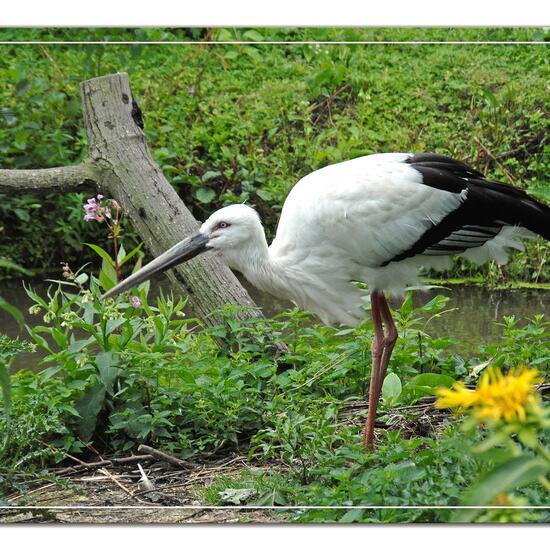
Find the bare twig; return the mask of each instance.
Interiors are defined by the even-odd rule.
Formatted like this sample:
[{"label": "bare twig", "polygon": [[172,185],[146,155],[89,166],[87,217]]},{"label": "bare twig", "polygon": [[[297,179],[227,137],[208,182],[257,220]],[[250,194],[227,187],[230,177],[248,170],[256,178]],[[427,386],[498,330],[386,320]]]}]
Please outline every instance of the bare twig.
[{"label": "bare twig", "polygon": [[71,466],[57,471],[51,470],[57,475],[61,475],[80,472],[81,471],[98,468],[105,466],[110,466],[124,464],[139,461],[152,460],[153,456],[149,454],[143,455],[135,455],[127,457],[116,458],[112,458],[108,460],[102,460],[91,463],[87,463],[83,462],[76,466]]},{"label": "bare twig", "polygon": [[138,452],[144,452],[149,454],[158,459],[169,463],[179,467],[188,469],[191,468],[196,467],[199,465],[191,464],[178,458],[153,448],[146,445],[140,445],[138,448]]},{"label": "bare twig", "polygon": [[489,148],[485,146],[477,136],[474,136],[474,140],[482,149],[487,156],[496,163],[496,165],[500,168],[514,186],[516,183],[516,181],[512,174],[507,170]]},{"label": "bare twig", "polygon": [[129,489],[125,486],[110,473],[111,472],[103,468],[98,471],[105,475],[119,487],[126,493],[133,498],[139,502],[145,504],[151,504],[141,499],[137,496]]},{"label": "bare twig", "polygon": [[64,72],[49,52],[47,48],[42,45],[39,46],[44,55],[57,70],[59,74],[62,78],[65,78],[65,74]]},{"label": "bare twig", "polygon": [[349,88],[351,86],[348,84],[344,84],[339,88],[332,94],[326,98],[312,106],[311,109],[312,112],[316,110],[322,106],[330,102],[343,92]]}]

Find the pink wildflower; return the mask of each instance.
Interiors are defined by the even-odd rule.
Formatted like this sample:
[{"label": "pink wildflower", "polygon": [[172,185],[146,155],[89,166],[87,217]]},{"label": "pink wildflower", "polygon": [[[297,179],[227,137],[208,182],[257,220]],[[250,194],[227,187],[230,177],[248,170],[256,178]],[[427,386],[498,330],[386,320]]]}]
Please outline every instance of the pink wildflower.
[{"label": "pink wildflower", "polygon": [[100,201],[103,199],[103,195],[99,194],[96,197],[88,199],[87,202],[83,207],[85,211],[84,221],[88,221],[95,220],[93,221],[103,222],[106,217],[110,217],[110,213],[109,209],[102,206]]},{"label": "pink wildflower", "polygon": [[138,296],[132,296],[131,299],[132,304],[131,302],[132,307],[136,309],[140,307],[141,307],[141,302]]}]

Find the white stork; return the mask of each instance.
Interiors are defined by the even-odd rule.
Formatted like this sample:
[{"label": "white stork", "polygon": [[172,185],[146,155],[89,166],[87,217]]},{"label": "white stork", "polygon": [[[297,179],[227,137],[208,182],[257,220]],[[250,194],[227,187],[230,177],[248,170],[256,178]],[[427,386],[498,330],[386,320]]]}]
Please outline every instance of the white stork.
[{"label": "white stork", "polygon": [[366,283],[370,293],[374,332],[368,415],[364,430],[364,443],[372,447],[376,411],[386,371],[398,334],[384,293],[398,294],[419,282],[417,271],[420,266],[439,269],[446,267],[454,254],[478,263],[493,259],[501,264],[507,262],[507,248],[524,249],[520,239],[538,234],[550,240],[550,208],[519,189],[489,180],[462,162],[437,154],[386,153],[369,155],[322,168],[302,178],[289,193],[283,207],[275,238],[269,247],[259,216],[254,209],[242,204],[227,206],[213,213],[202,225],[198,233],[182,241],[107,292],[105,298],[132,287],[156,274],[207,251],[218,253],[229,267],[240,272],[255,286],[276,296],[291,300],[299,307],[316,314],[325,323],[356,325],[365,318],[364,293],[356,282]]}]

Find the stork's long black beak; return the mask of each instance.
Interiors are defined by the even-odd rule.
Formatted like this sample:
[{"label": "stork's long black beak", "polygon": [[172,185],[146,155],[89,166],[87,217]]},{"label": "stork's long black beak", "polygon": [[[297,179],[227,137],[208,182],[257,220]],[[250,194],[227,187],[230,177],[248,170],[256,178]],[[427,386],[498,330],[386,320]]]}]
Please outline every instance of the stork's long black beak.
[{"label": "stork's long black beak", "polygon": [[147,280],[156,274],[161,273],[181,263],[189,260],[206,251],[209,238],[201,233],[196,234],[187,238],[175,245],[124,280],[102,295],[100,299],[105,299],[120,293],[136,286],[142,282]]}]

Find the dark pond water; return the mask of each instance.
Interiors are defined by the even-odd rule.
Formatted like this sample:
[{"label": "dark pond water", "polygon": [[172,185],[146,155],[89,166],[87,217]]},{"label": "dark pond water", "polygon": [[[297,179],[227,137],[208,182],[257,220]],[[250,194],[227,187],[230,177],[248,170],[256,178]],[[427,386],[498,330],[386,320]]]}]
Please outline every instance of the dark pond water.
[{"label": "dark pond water", "polygon": [[[540,290],[493,290],[475,286],[453,286],[448,288],[431,289],[427,291],[416,291],[414,298],[415,306],[426,302],[439,293],[450,297],[447,309],[458,308],[434,320],[430,324],[428,331],[432,336],[453,335],[458,342],[456,351],[466,357],[470,356],[479,344],[496,340],[502,329],[494,323],[502,320],[503,316],[515,315],[520,320],[543,312],[550,319],[550,291]],[[32,303],[24,291],[21,281],[7,281],[0,283],[0,295],[24,312],[27,324],[42,323],[41,316],[28,315],[28,309]],[[250,289],[252,296],[268,316],[286,309],[290,304]],[[18,335],[26,336],[26,331],[21,332],[12,318],[0,310],[0,333],[14,337]],[[16,370],[23,368],[39,368],[38,363],[41,355],[36,354],[21,354],[12,369]],[[46,292],[48,283],[33,283],[33,288],[42,295]],[[394,301],[393,306],[399,305],[399,301]],[[164,278],[162,285],[167,284]]]}]

